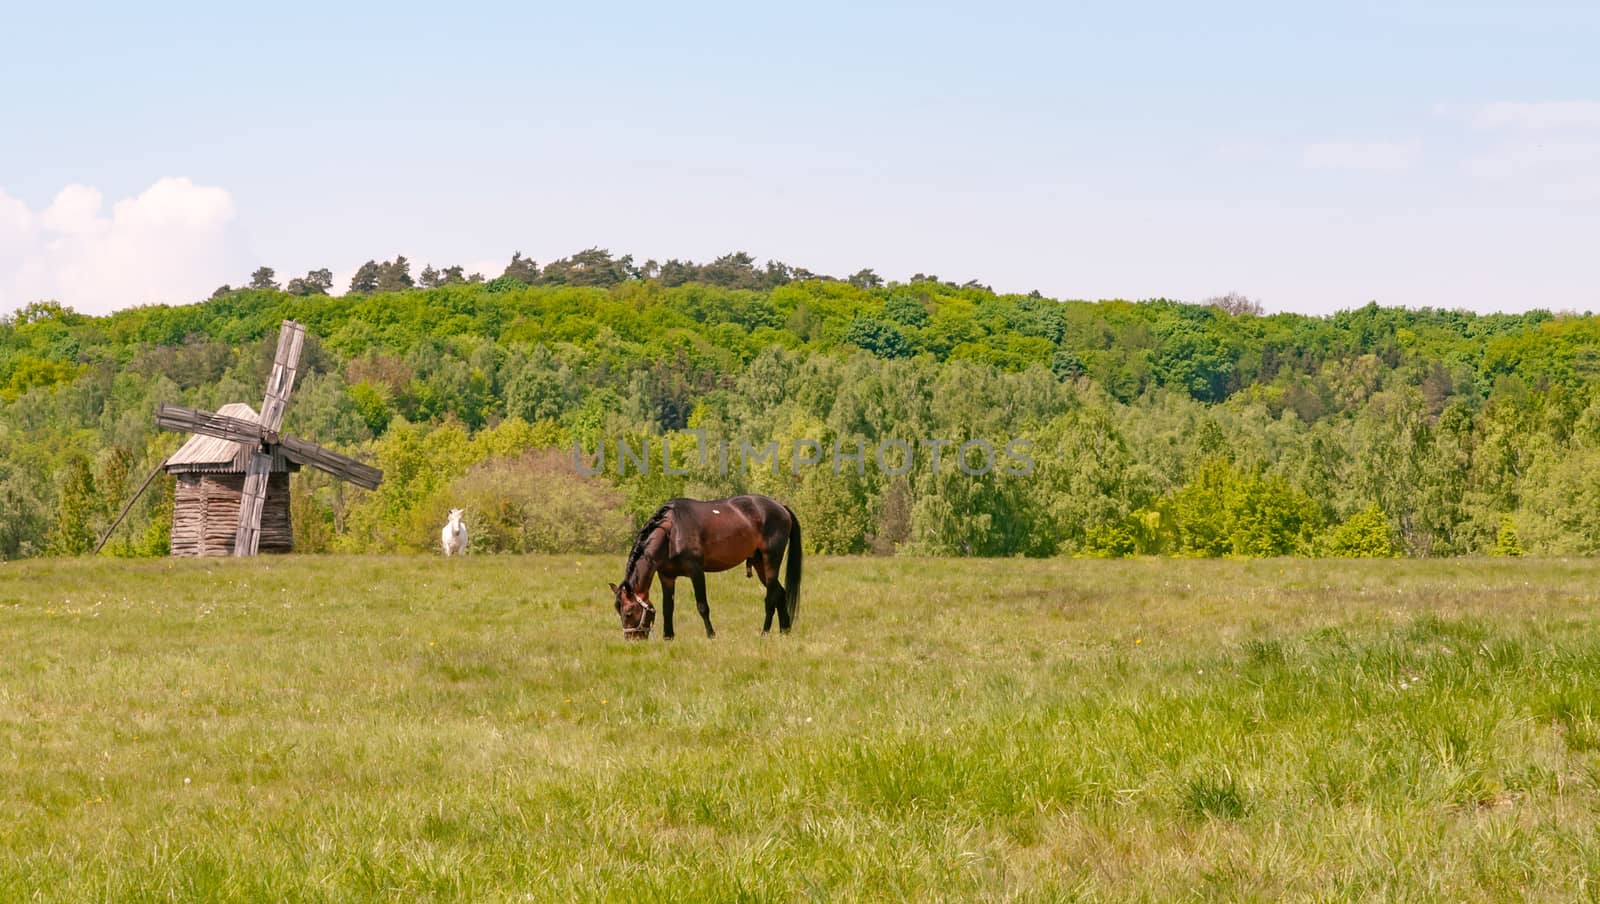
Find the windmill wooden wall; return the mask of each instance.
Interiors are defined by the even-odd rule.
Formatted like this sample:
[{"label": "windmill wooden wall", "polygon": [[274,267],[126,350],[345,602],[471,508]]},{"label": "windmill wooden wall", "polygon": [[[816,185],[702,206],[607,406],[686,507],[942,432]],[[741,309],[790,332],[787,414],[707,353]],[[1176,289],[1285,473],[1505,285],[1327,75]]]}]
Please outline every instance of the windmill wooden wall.
[{"label": "windmill wooden wall", "polygon": [[[176,474],[171,550],[172,556],[224,556],[232,554],[238,526],[239,508],[245,477],[243,473],[218,473],[191,472]],[[289,493],[289,474],[285,471],[270,473],[263,509],[259,549],[263,553],[287,553],[292,551],[293,543]]]},{"label": "windmill wooden wall", "polygon": [[[246,464],[253,450],[241,444],[208,436],[194,435],[162,466],[176,478],[170,551],[173,556],[232,556],[239,525],[239,508],[244,488]],[[292,528],[290,512],[289,473],[300,468],[278,451],[274,451],[263,508],[259,553],[287,553],[292,551]],[[257,422],[257,413],[246,404],[234,403],[218,409],[221,414]]]}]

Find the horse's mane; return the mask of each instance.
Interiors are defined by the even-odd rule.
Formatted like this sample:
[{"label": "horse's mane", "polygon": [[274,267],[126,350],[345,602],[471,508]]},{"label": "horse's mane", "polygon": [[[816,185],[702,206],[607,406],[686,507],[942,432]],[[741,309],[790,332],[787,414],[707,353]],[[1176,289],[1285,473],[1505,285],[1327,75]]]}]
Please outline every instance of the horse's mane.
[{"label": "horse's mane", "polygon": [[639,532],[631,549],[625,566],[622,587],[632,589],[629,583],[635,565],[644,552],[647,541],[656,528],[660,527],[672,510],[672,502],[664,504],[649,517]]}]

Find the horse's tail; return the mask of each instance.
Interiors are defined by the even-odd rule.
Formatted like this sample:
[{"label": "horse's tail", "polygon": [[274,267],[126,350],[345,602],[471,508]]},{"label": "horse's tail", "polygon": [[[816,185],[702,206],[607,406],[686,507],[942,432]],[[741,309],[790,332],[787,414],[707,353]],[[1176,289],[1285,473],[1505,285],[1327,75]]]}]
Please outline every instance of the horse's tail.
[{"label": "horse's tail", "polygon": [[799,605],[803,562],[801,524],[790,507],[783,506],[791,519],[790,544],[787,554],[786,573],[786,593],[788,618],[791,625],[797,617]]}]

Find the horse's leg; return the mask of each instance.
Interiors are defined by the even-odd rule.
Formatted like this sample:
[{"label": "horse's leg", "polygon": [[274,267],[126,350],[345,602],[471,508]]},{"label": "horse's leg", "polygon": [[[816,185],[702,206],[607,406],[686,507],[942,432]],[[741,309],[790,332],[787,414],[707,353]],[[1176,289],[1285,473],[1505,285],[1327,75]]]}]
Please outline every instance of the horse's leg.
[{"label": "horse's leg", "polygon": [[690,574],[696,599],[698,611],[704,622],[708,639],[714,637],[715,633],[710,617],[704,572],[696,567]]},{"label": "horse's leg", "polygon": [[673,616],[674,610],[675,578],[662,575],[660,579],[662,588],[663,638],[671,641],[674,637]]},{"label": "horse's leg", "polygon": [[778,615],[780,626],[780,633],[787,633],[789,629],[786,607],[786,598],[783,588],[776,578],[763,574],[762,579],[765,586],[765,607],[766,613],[763,628],[763,635],[770,631],[774,614]]},{"label": "horse's leg", "polygon": [[770,632],[774,616],[778,612],[778,607],[774,605],[774,597],[770,586],[767,582],[766,568],[762,567],[760,581],[766,586],[765,603],[765,615],[761,634],[765,635]]},{"label": "horse's leg", "polygon": [[[753,572],[761,584],[765,585],[767,581],[767,570],[762,560],[762,552],[758,550],[746,560],[747,578]],[[765,618],[762,630],[763,635],[770,631],[774,615],[776,610],[772,607],[769,593],[765,613]]]},{"label": "horse's leg", "polygon": [[750,559],[756,563],[756,577],[765,590],[765,617],[761,633],[766,634],[770,632],[775,614],[780,618],[780,628],[783,629],[782,621],[784,613],[783,609],[785,600],[781,587],[777,583],[777,569],[771,566],[771,558],[762,550],[758,550]]},{"label": "horse's leg", "polygon": [[791,623],[787,602],[787,593],[780,581],[780,563],[784,552],[783,544],[770,544],[763,554],[761,579],[766,588],[766,604],[770,612],[775,610],[779,621],[780,633],[786,634],[790,631]]}]

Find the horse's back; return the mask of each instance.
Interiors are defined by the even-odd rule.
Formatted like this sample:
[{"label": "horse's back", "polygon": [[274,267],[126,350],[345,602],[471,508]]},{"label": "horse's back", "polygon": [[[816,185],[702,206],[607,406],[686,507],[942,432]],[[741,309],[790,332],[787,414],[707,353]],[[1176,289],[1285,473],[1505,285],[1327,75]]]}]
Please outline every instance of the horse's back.
[{"label": "horse's back", "polygon": [[733,509],[757,519],[770,517],[777,513],[786,512],[785,506],[773,498],[757,494],[743,494],[737,496],[708,500],[701,500],[684,497],[671,500],[667,503],[675,509],[687,508],[699,515],[715,510],[722,511]]},{"label": "horse's back", "polygon": [[695,546],[706,571],[723,571],[746,562],[752,555],[766,547],[776,527],[787,533],[787,511],[782,504],[766,496],[748,494],[712,500],[676,499],[670,501],[675,515],[675,531],[680,532],[678,544]]},{"label": "horse's back", "polygon": [[672,499],[669,503],[675,511],[688,516],[690,520],[702,525],[714,524],[730,513],[739,513],[756,531],[763,532],[775,521],[786,526],[789,518],[789,511],[783,504],[768,496],[753,494],[744,494],[736,496],[710,500],[699,500],[687,498]]}]

